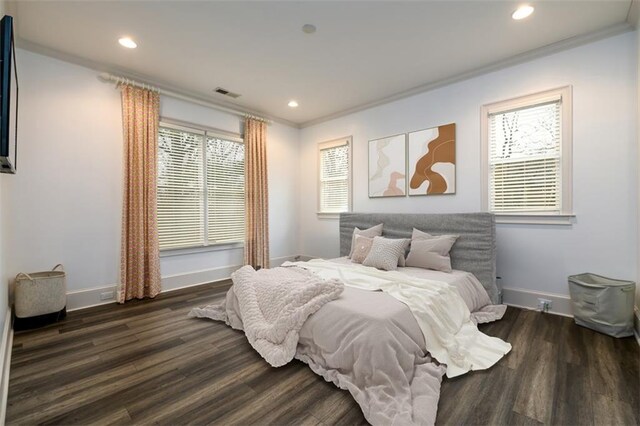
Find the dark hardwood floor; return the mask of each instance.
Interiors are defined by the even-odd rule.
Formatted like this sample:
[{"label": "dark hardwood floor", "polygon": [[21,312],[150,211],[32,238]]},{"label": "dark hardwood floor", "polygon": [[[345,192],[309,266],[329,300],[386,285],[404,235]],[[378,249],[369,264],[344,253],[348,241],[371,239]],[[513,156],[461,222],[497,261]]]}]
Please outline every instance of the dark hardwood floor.
[{"label": "dark hardwood floor", "polygon": [[[223,298],[230,283],[224,282],[164,294],[151,301],[137,301],[122,305],[107,305],[70,313],[65,321],[36,331],[17,333],[14,338],[7,415],[7,424],[207,424],[366,424],[359,408],[348,393],[326,382],[298,360],[278,369],[269,367],[250,346],[243,335],[218,322],[186,318],[189,309]],[[492,368],[443,382],[438,414],[438,424],[511,424],[606,425],[637,424],[640,420],[640,356],[638,345],[633,338],[615,339],[575,325],[571,319],[524,310],[509,308],[504,320],[480,327],[488,334],[500,337],[512,343],[513,351]]]}]

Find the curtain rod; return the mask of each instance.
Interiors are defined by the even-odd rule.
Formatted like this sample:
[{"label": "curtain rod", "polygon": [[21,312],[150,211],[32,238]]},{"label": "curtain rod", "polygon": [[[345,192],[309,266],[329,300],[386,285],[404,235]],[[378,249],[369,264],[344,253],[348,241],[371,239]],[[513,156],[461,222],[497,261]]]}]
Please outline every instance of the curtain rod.
[{"label": "curtain rod", "polygon": [[274,121],[251,114],[244,111],[223,106],[210,102],[202,100],[175,92],[156,87],[152,85],[137,81],[128,78],[115,75],[105,72],[99,74],[99,79],[105,82],[113,82],[117,85],[122,84],[126,84],[157,92],[160,94],[177,99],[182,100],[215,109],[245,118],[248,118],[265,122],[270,124]]}]

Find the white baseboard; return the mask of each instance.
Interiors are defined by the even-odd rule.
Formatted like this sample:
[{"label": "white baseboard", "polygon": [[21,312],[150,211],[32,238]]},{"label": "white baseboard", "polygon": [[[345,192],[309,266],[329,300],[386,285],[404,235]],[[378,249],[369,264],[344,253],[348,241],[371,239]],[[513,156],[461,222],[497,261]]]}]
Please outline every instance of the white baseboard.
[{"label": "white baseboard", "polygon": [[573,317],[570,297],[567,295],[563,295],[541,292],[530,290],[511,288],[502,288],[503,302],[504,303],[511,306],[528,309],[538,309],[539,298],[547,299],[552,301],[552,308],[547,312],[554,314],[570,317]]},{"label": "white baseboard", "polygon": [[[171,275],[162,277],[162,291],[166,292],[213,282],[229,279],[231,275],[235,270],[239,269],[242,265],[234,265],[189,272],[189,273]],[[67,311],[72,311],[100,305],[115,303],[115,294],[117,286],[115,285],[90,288],[67,293]],[[271,267],[279,266],[286,261],[291,261],[295,260],[300,256],[294,255],[270,259]],[[102,301],[100,296],[104,293],[111,293],[111,297]]]},{"label": "white baseboard", "polygon": [[[68,292],[67,295],[67,311],[72,311],[89,307],[112,303],[115,301],[116,285],[110,285],[112,286],[97,287],[74,291]],[[111,298],[104,300],[99,299],[102,293],[108,293],[111,292]]]},{"label": "white baseboard", "polygon": [[298,260],[301,261],[308,261],[316,258],[317,257],[305,255],[300,255]]},{"label": "white baseboard", "polygon": [[640,345],[640,310],[638,306],[634,306],[634,332],[637,343]]},{"label": "white baseboard", "polygon": [[8,392],[10,373],[10,369],[12,349],[13,334],[12,319],[12,310],[7,306],[7,311],[5,316],[2,337],[2,342],[0,342],[0,364],[2,371],[0,381],[0,426],[5,424],[7,402],[8,398]]},{"label": "white baseboard", "polygon": [[272,268],[280,266],[285,262],[288,261],[300,261],[302,256],[298,255],[289,255],[291,256],[287,256],[276,258],[274,258],[270,259],[270,267]]},{"label": "white baseboard", "polygon": [[195,271],[182,274],[178,274],[162,277],[162,291],[164,292],[176,290],[184,288],[222,280],[230,278],[231,274],[241,267],[240,265],[232,265],[234,266],[229,266],[214,268],[206,270]]}]

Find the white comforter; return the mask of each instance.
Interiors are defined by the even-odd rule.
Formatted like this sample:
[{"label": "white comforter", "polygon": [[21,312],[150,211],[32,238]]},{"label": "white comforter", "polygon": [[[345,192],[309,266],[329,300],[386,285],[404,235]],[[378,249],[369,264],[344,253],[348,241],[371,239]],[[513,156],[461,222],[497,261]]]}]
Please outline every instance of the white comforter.
[{"label": "white comforter", "polygon": [[338,279],[348,286],[371,291],[383,291],[408,306],[415,318],[425,338],[426,348],[435,359],[447,366],[446,373],[448,377],[456,377],[469,371],[489,368],[511,350],[511,345],[498,338],[488,336],[478,330],[471,318],[469,309],[454,287],[444,282],[418,278],[394,271],[380,271],[376,269],[355,264],[343,264],[322,260],[313,260],[308,262],[287,262],[282,266],[297,266],[313,272],[327,280]]}]

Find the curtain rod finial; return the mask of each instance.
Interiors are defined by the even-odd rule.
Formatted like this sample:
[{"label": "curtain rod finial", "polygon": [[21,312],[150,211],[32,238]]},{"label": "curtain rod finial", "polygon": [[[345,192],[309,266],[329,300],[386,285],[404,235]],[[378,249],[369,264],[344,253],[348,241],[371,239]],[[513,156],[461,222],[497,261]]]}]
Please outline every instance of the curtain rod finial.
[{"label": "curtain rod finial", "polygon": [[111,80],[111,75],[107,72],[103,72],[98,75],[98,77],[99,79],[105,82],[107,82]]}]

